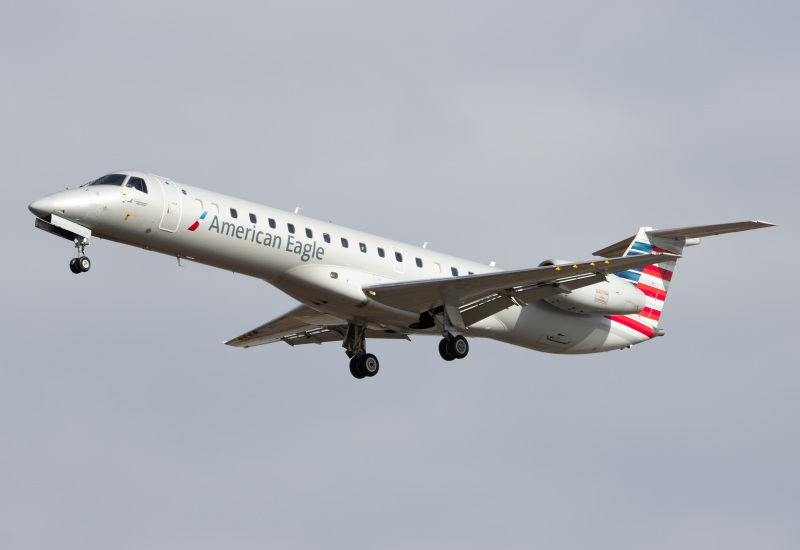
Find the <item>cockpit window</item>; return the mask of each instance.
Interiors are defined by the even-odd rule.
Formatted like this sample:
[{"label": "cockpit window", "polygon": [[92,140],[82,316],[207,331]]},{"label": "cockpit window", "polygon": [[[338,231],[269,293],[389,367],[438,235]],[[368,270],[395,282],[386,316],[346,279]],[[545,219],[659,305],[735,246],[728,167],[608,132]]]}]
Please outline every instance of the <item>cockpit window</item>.
[{"label": "cockpit window", "polygon": [[114,185],[121,186],[124,182],[127,176],[124,174],[108,174],[90,183],[89,185]]},{"label": "cockpit window", "polygon": [[126,184],[126,187],[134,188],[144,193],[147,193],[147,188],[145,182],[142,178],[135,177],[131,177]]}]

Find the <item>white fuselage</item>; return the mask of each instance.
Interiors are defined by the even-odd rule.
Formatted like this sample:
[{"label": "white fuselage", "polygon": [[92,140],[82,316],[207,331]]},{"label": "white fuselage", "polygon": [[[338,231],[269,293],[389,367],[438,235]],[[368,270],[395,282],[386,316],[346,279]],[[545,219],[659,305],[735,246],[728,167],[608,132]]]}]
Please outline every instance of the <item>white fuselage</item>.
[{"label": "white fuselage", "polygon": [[[87,228],[95,236],[263,279],[308,306],[351,323],[404,333],[438,334],[436,327],[417,331],[409,326],[419,320],[419,312],[389,307],[368,298],[361,288],[366,285],[453,277],[494,272],[495,268],[424,248],[403,243],[296,214],[179,183],[149,174],[125,171],[127,175],[139,177],[146,181],[147,192],[115,185],[91,185],[58,193],[36,202],[38,216],[45,218],[48,213]],[[565,311],[539,299],[528,304],[515,304],[466,328],[465,335],[490,338],[536,350],[553,353],[589,353],[624,348],[648,339],[645,335],[626,330],[602,315],[586,315]]]}]

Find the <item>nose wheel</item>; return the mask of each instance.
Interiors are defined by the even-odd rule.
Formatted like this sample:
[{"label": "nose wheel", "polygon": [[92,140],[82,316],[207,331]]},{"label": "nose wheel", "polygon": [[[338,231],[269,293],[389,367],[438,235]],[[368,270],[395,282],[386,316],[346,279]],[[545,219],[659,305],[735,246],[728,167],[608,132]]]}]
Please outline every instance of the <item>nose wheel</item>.
[{"label": "nose wheel", "polygon": [[75,274],[79,274],[84,272],[88,272],[91,267],[91,262],[87,256],[85,256],[85,246],[89,244],[87,239],[81,239],[74,245],[79,249],[80,256],[71,260],[70,261],[70,270]]}]

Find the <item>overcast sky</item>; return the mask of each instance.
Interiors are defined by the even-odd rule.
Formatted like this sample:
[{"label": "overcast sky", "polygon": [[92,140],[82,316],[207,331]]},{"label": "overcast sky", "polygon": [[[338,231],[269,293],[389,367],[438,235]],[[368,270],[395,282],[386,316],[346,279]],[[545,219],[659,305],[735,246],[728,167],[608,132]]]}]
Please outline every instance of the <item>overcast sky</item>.
[{"label": "overcast sky", "polygon": [[[800,380],[796,358],[797,188],[800,136],[800,9],[796,2],[286,2],[90,1],[6,3],[0,23],[0,142],[6,207],[0,393],[0,548],[19,549],[330,549],[643,548],[656,549],[796,549],[800,543]],[[476,339],[466,360],[442,362],[435,337],[368,344],[382,362],[377,378],[355,381],[339,344],[293,348],[279,343],[243,351],[221,343],[293,308],[293,301],[262,281],[95,239],[87,251],[94,268],[78,278],[69,271],[70,243],[35,229],[27,205],[35,199],[123,168],[136,169],[334,222],[510,269],[537,266],[544,258],[590,259],[591,252],[633,234],[641,224],[664,228],[760,218],[779,227],[706,239],[680,260],[661,321],[667,336],[624,351],[564,358]]]}]

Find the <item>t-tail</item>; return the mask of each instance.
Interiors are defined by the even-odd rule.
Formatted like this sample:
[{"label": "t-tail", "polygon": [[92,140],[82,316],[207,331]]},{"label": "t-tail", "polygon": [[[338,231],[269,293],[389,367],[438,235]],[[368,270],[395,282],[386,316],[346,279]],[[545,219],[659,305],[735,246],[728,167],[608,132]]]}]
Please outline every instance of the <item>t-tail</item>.
[{"label": "t-tail", "polygon": [[[601,257],[629,256],[653,253],[668,253],[682,255],[684,247],[700,244],[700,238],[703,237],[774,226],[770,223],[761,221],[746,221],[733,223],[660,230],[655,230],[650,227],[641,227],[636,235],[593,253]],[[664,335],[664,331],[657,328],[676,265],[675,260],[620,272],[616,275],[628,281],[645,294],[645,308],[637,314],[606,316],[611,320],[631,330],[651,338]]]}]

